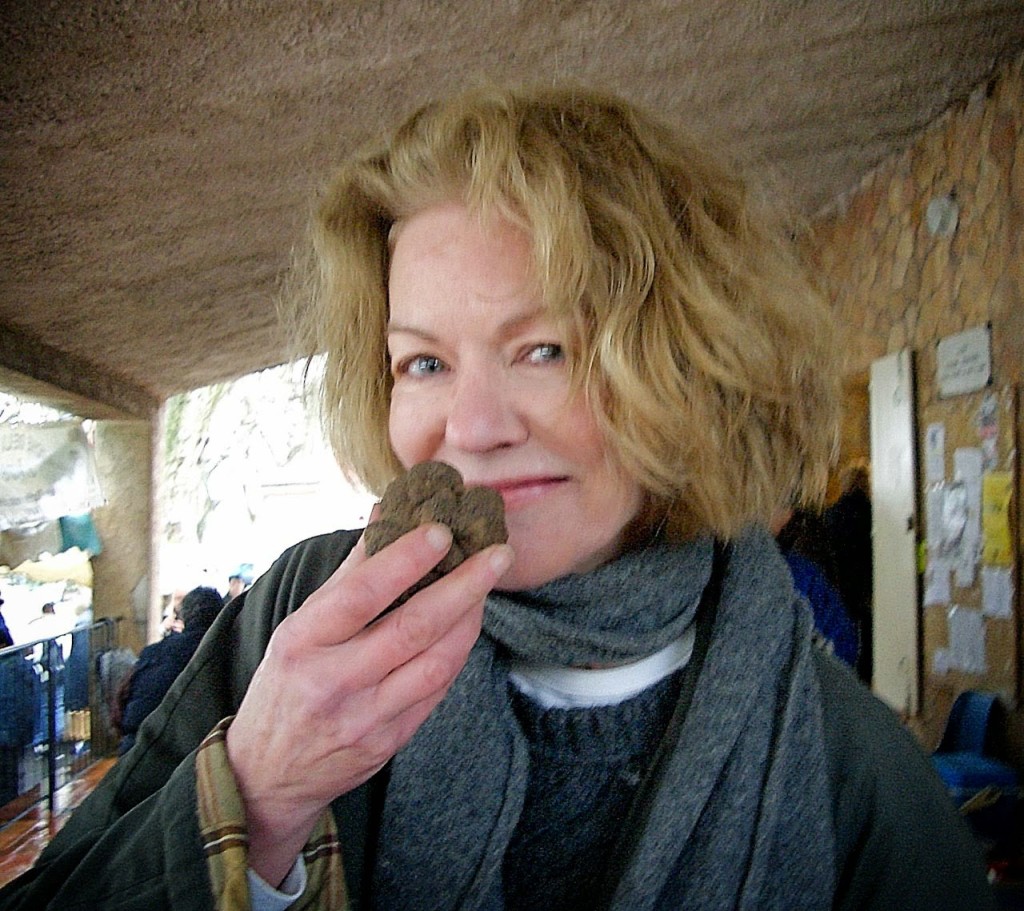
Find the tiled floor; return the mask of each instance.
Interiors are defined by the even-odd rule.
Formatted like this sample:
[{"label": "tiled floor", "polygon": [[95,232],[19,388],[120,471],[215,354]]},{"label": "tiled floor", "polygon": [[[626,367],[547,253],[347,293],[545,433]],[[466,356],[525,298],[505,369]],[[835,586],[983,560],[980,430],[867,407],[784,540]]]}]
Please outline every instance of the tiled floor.
[{"label": "tiled floor", "polygon": [[99,760],[73,781],[55,792],[57,797],[55,813],[51,816],[45,801],[39,803],[23,816],[0,831],[0,887],[12,880],[30,867],[43,849],[64,824],[71,812],[91,791],[114,763],[114,758]]}]

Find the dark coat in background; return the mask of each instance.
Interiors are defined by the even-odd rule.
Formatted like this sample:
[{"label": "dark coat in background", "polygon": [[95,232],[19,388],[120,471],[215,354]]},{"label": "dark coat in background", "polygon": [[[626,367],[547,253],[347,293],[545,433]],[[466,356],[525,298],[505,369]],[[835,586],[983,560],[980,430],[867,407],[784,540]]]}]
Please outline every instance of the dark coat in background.
[{"label": "dark coat in background", "polygon": [[40,680],[31,663],[23,653],[13,652],[0,657],[0,807],[14,799],[20,794],[19,778],[21,757],[26,747],[33,742],[37,721],[42,709],[42,688]]},{"label": "dark coat in background", "polygon": [[136,734],[143,721],[159,704],[176,678],[186,666],[222,607],[221,595],[215,589],[200,587],[189,592],[182,600],[181,611],[184,629],[181,633],[173,633],[160,641],[147,646],[142,650],[125,686],[124,702],[119,721],[122,738],[118,752],[123,755],[134,743]]},{"label": "dark coat in background", "polygon": [[173,634],[162,640],[145,647],[140,654],[132,673],[120,726],[123,736],[118,752],[123,754],[133,745],[136,733],[142,722],[158,705],[175,679],[185,667],[196,650],[207,630],[198,628]]},{"label": "dark coat in background", "polygon": [[861,633],[861,649],[857,665],[858,673],[862,680],[870,684],[873,674],[872,626],[873,572],[872,537],[872,504],[863,483],[850,487],[824,514],[825,529],[835,557],[837,587],[846,607]]}]

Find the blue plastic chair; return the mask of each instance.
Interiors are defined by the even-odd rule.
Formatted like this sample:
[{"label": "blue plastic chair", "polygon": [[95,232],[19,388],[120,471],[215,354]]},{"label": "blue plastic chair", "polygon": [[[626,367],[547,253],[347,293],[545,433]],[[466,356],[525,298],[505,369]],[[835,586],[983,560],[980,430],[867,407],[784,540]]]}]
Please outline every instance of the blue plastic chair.
[{"label": "blue plastic chair", "polygon": [[967,812],[966,818],[982,841],[991,845],[1005,841],[1012,836],[1015,825],[1018,790],[1018,776],[1013,768],[987,754],[991,746],[990,739],[998,703],[996,694],[973,691],[965,691],[958,695],[952,707],[942,739],[932,756],[933,763],[956,805],[964,808],[983,791],[988,791],[997,798],[979,812]]},{"label": "blue plastic chair", "polygon": [[941,741],[935,752],[942,753],[966,752],[982,755],[987,754],[989,730],[997,704],[997,694],[975,691],[964,691],[958,695],[951,709]]}]

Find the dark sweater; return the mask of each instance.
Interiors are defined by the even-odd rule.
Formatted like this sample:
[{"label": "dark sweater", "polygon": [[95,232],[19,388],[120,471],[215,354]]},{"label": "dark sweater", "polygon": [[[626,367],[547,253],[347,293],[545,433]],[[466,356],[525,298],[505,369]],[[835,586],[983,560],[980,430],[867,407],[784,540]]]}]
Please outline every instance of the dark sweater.
[{"label": "dark sweater", "polygon": [[619,704],[589,709],[543,709],[519,692],[512,695],[515,712],[530,745],[531,769],[523,811],[506,855],[504,865],[504,911],[586,911],[600,907],[600,898],[607,888],[605,877],[634,795],[654,756],[675,704],[679,672],[633,698]]}]

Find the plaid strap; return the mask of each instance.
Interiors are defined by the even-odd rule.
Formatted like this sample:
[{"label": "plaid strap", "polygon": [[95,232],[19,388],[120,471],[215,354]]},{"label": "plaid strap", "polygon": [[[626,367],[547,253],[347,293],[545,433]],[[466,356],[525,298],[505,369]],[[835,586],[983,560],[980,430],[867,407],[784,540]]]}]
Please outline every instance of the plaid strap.
[{"label": "plaid strap", "polygon": [[[226,749],[226,732],[232,720],[233,716],[221,720],[200,745],[196,759],[199,822],[216,908],[220,911],[249,911],[251,906],[247,880],[248,858],[248,841],[243,802],[228,761]],[[289,911],[346,911],[348,904],[337,831],[331,811],[327,809],[321,815],[302,853],[307,875],[307,887]]]}]

